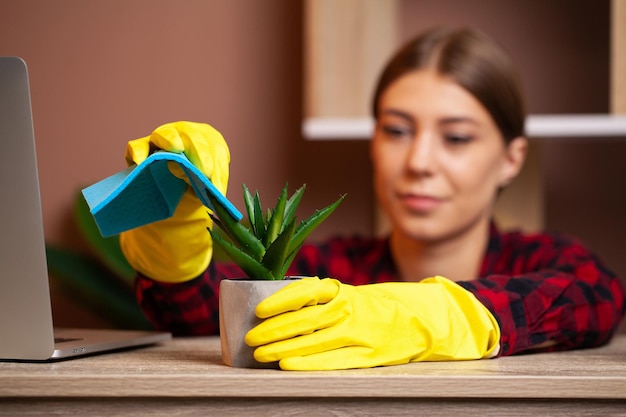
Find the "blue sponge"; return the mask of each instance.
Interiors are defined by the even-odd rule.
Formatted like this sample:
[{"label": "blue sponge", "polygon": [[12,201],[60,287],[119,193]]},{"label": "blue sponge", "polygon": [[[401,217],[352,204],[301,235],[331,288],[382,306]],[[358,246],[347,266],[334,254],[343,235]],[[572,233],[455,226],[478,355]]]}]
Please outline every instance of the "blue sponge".
[{"label": "blue sponge", "polygon": [[181,166],[196,194],[206,207],[213,209],[207,194],[212,195],[236,221],[241,220],[242,215],[226,197],[213,185],[211,181],[188,160],[184,154],[161,151],[152,154],[141,164],[132,166],[98,182],[82,190],[84,196],[101,234],[106,237],[150,223],[171,217],[187,188],[186,181],[172,174],[168,167],[168,162],[175,162]]}]

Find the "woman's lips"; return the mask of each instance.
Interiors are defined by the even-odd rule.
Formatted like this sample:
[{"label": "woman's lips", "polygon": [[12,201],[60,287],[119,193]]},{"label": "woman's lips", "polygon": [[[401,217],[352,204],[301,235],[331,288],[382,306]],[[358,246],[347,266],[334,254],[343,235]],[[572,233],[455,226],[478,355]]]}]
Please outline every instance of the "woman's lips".
[{"label": "woman's lips", "polygon": [[415,212],[424,213],[429,212],[437,208],[442,204],[443,200],[439,198],[426,195],[406,194],[400,196],[400,200],[405,207],[411,211]]}]

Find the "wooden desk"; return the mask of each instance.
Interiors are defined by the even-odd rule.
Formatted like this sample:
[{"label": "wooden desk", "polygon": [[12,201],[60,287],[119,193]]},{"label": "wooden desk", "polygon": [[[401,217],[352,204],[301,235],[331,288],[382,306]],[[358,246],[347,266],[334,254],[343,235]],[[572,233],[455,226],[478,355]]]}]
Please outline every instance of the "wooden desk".
[{"label": "wooden desk", "polygon": [[626,335],[619,335],[608,347],[560,353],[537,354],[468,362],[424,363],[360,370],[315,372],[290,372],[275,370],[236,369],[222,365],[218,338],[175,339],[157,346],[54,363],[0,363],[0,415],[152,415],[213,415],[217,416],[306,415],[349,415],[370,416],[425,415],[431,416],[450,415],[541,415],[560,416],[587,415],[591,416],[626,415]]}]

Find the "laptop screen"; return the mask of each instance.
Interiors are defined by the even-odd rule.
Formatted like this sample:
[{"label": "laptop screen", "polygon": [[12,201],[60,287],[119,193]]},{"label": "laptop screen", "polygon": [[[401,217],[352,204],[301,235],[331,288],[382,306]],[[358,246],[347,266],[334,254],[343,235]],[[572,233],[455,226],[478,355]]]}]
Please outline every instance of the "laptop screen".
[{"label": "laptop screen", "polygon": [[49,357],[53,349],[53,332],[51,306],[45,250],[45,246],[33,128],[27,67],[22,59],[14,57],[0,57],[0,192],[2,196],[0,210],[0,358],[24,358],[28,359]]}]

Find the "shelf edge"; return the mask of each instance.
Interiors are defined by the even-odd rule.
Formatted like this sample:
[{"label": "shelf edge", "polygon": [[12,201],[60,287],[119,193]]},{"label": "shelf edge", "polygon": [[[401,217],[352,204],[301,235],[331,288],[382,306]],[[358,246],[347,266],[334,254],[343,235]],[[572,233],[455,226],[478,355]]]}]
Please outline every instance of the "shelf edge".
[{"label": "shelf edge", "polygon": [[[529,115],[526,121],[526,131],[528,137],[546,138],[603,137],[626,137],[626,115],[594,114],[565,114],[561,115]],[[304,118],[302,125],[302,134],[305,139],[312,140],[369,140],[374,127],[374,121],[368,117],[341,118],[337,117]]]}]

